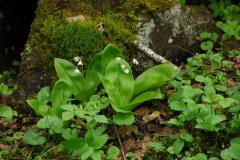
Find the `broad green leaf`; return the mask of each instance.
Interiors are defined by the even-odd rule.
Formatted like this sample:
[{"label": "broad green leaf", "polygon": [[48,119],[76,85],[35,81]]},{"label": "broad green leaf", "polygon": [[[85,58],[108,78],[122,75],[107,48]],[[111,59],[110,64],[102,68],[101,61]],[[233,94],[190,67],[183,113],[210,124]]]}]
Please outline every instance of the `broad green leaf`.
[{"label": "broad green leaf", "polygon": [[134,87],[134,92],[133,97],[135,97],[139,95],[141,93],[147,90],[152,89],[159,87],[165,83],[169,80],[170,80],[175,70],[174,66],[170,63],[165,63],[167,64],[163,64],[155,66],[147,70],[137,77],[134,84],[135,88]]},{"label": "broad green leaf", "polygon": [[210,157],[209,160],[219,160],[219,158],[215,157]]},{"label": "broad green leaf", "polygon": [[167,150],[170,154],[175,154],[174,149],[172,146],[170,147],[168,147]]},{"label": "broad green leaf", "polygon": [[221,157],[225,160],[240,159],[240,144],[232,143],[230,147],[226,149],[221,152]]},{"label": "broad green leaf", "polygon": [[63,112],[62,113],[62,121],[66,121],[71,120],[74,116],[73,112],[67,111]]},{"label": "broad green leaf", "polygon": [[9,89],[8,85],[7,85],[3,83],[1,83],[0,86],[0,95],[7,96],[8,96],[12,94],[12,90],[10,89]]},{"label": "broad green leaf", "polygon": [[218,37],[217,33],[213,32],[213,33],[204,32],[200,34],[200,36],[202,39],[206,39],[207,38],[213,41],[215,41],[219,38]]},{"label": "broad green leaf", "polygon": [[226,120],[226,119],[225,115],[220,115],[222,114],[218,115],[210,114],[211,115],[207,115],[204,120],[203,122],[199,122],[195,127],[196,128],[204,129],[210,131],[218,131],[220,128],[217,126],[216,125],[225,120]]},{"label": "broad green leaf", "polygon": [[222,150],[221,153],[221,158],[224,160],[232,160],[231,154],[231,150],[230,152],[229,148]]},{"label": "broad green leaf", "polygon": [[106,91],[108,95],[109,100],[113,108],[116,112],[121,112],[126,113],[124,112],[128,112],[130,111],[125,111],[124,108],[121,108],[120,103],[120,94],[118,90],[119,89],[115,87],[117,86],[115,86],[106,78],[102,75],[100,74],[98,74],[100,79],[101,79],[103,85],[106,90]]},{"label": "broad green leaf", "polygon": [[219,103],[223,108],[227,108],[231,106],[231,104],[232,104],[237,101],[231,98],[224,98],[220,100]]},{"label": "broad green leaf", "polygon": [[84,142],[80,148],[79,146],[79,148],[72,151],[72,156],[79,156],[83,154],[88,148],[89,147],[87,143]]},{"label": "broad green leaf", "polygon": [[121,59],[113,59],[108,65],[106,69],[105,74],[104,76],[115,86],[117,90],[114,92],[118,92],[120,97],[119,98],[119,102],[117,102],[121,105],[118,107],[122,108],[122,107],[127,105],[130,101],[134,90],[134,77],[133,77],[131,69],[129,65],[125,60]]},{"label": "broad green leaf", "polygon": [[66,140],[70,140],[76,138],[77,138],[77,129],[67,128],[68,129],[63,129],[62,132],[62,137]]},{"label": "broad green leaf", "polygon": [[95,140],[91,142],[87,142],[95,149],[100,149],[104,146],[108,139],[108,135],[107,134],[103,134],[103,135],[96,136],[95,134],[94,139]]},{"label": "broad green leaf", "polygon": [[68,104],[60,106],[60,108],[66,111],[68,111],[72,112],[77,110],[78,108],[78,106],[76,105],[71,104]]},{"label": "broad green leaf", "polygon": [[184,146],[184,141],[180,139],[178,139],[174,142],[173,147],[173,149],[175,154],[179,154],[183,148]]},{"label": "broad green leaf", "polygon": [[240,144],[240,137],[236,137],[236,138],[231,139],[230,143],[231,145],[234,144]]},{"label": "broad green leaf", "polygon": [[196,156],[196,160],[207,160],[207,156],[203,153],[198,153]]},{"label": "broad green leaf", "polygon": [[85,139],[86,143],[90,144],[90,143],[94,141],[94,135],[95,137],[94,130],[92,128],[94,127],[92,126],[88,126],[89,130],[88,128],[86,135],[85,133]]},{"label": "broad green leaf", "polygon": [[[86,84],[86,81],[83,76],[82,73],[75,73],[76,66],[68,61],[63,59],[55,58],[54,61],[55,69],[59,78],[59,79],[63,79],[70,83],[71,84],[71,88],[74,95],[77,96],[82,93],[84,93],[84,89]],[[79,100],[81,100],[80,98]]]},{"label": "broad green leaf", "polygon": [[180,135],[180,138],[186,141],[191,143],[193,140],[192,134],[191,136],[190,134],[186,132],[182,132]]},{"label": "broad green leaf", "polygon": [[235,159],[240,159],[240,144],[233,143],[233,145],[232,143],[230,148],[229,148],[231,153],[231,157]]},{"label": "broad green leaf", "polygon": [[182,111],[187,108],[186,107],[186,106],[184,102],[182,101],[171,101],[169,104],[171,109],[177,111]]},{"label": "broad green leaf", "polygon": [[67,102],[71,97],[72,95],[71,88],[68,83],[64,80],[61,79],[57,81],[54,86],[52,92],[52,104],[53,108],[59,112],[62,110],[60,107],[61,106],[65,104],[67,104]]},{"label": "broad green leaf", "polygon": [[75,138],[71,139],[60,143],[64,146],[63,147],[69,150],[75,150],[80,148],[86,144],[84,140],[81,138]]},{"label": "broad green leaf", "polygon": [[41,145],[45,143],[46,142],[46,138],[42,136],[37,135],[37,134],[34,130],[30,129],[32,130],[29,130],[25,133],[23,138],[25,142],[26,141],[28,144],[35,145]]},{"label": "broad green leaf", "polygon": [[183,123],[175,118],[171,118],[168,122],[168,123],[178,126],[182,126],[183,124]]},{"label": "broad green leaf", "polygon": [[15,132],[13,136],[13,138],[18,139],[16,140],[20,140],[22,138],[22,134],[19,132]]},{"label": "broad green leaf", "polygon": [[41,89],[38,93],[37,98],[38,100],[44,102],[45,104],[49,102],[51,100],[49,90],[49,86],[48,86],[41,88]]},{"label": "broad green leaf", "polygon": [[94,130],[94,134],[98,136],[103,134],[105,132],[106,128],[107,127],[99,127],[95,129]]},{"label": "broad green leaf", "polygon": [[55,112],[53,109],[53,108],[50,107],[46,104],[38,100],[32,99],[28,100],[27,101],[28,105],[31,106],[34,110],[36,114],[43,116],[53,115]]},{"label": "broad green leaf", "polygon": [[6,121],[10,122],[11,121],[13,116],[14,116],[14,111],[8,106],[0,106],[0,117],[4,117]]},{"label": "broad green leaf", "polygon": [[221,114],[217,115],[208,115],[205,119],[205,121],[211,124],[217,124],[221,122],[222,121],[226,120],[226,116]]},{"label": "broad green leaf", "polygon": [[108,150],[107,152],[108,158],[108,159],[113,160],[115,160],[116,159],[120,152],[119,148],[115,146],[111,146]]},{"label": "broad green leaf", "polygon": [[97,122],[102,123],[109,123],[107,117],[104,115],[97,115],[92,118]]},{"label": "broad green leaf", "polygon": [[117,113],[117,114],[113,116],[113,122],[118,125],[131,125],[135,122],[135,118],[133,113]]},{"label": "broad green leaf", "polygon": [[104,154],[102,150],[94,150],[94,151],[91,156],[92,159],[95,160],[102,160],[102,155]]},{"label": "broad green leaf", "polygon": [[209,38],[211,37],[211,33],[207,32],[203,32],[200,34],[200,38],[204,39]]},{"label": "broad green leaf", "polygon": [[102,52],[102,70],[103,70],[102,74],[105,74],[105,69],[106,71],[107,66],[111,61],[117,57],[122,58],[123,60],[123,56],[121,50],[119,48],[112,44],[108,44],[104,49]]},{"label": "broad green leaf", "polygon": [[211,50],[213,47],[213,42],[209,41],[205,41],[207,42],[202,42],[200,46],[202,50],[206,50],[204,51]]},{"label": "broad green leaf", "polygon": [[89,146],[88,147],[81,155],[81,160],[86,160],[88,158],[92,155],[94,151],[93,147]]},{"label": "broad green leaf", "polygon": [[162,99],[163,97],[164,96],[160,93],[156,91],[147,91],[149,92],[145,92],[141,94],[131,101],[130,104],[129,104],[122,109],[130,111],[140,104],[146,101],[154,99]]},{"label": "broad green leaf", "polygon": [[92,60],[91,61],[87,69],[86,74],[86,82],[92,82],[94,83],[93,87],[94,85],[93,89],[95,89],[101,81],[100,80],[98,76],[98,73],[101,73],[102,75],[102,52],[97,54],[96,54]]},{"label": "broad green leaf", "polygon": [[46,128],[50,129],[53,133],[60,133],[62,132],[63,124],[62,120],[57,116],[45,116],[45,117],[39,120],[37,124],[37,126],[40,128],[44,128],[42,129]]}]

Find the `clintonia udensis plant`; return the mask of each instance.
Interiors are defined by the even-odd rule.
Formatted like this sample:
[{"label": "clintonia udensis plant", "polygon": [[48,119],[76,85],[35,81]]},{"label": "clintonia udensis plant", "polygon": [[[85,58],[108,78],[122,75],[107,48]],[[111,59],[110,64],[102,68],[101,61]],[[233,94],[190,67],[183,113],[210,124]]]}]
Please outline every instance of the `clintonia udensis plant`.
[{"label": "clintonia udensis plant", "polygon": [[112,117],[115,124],[121,125],[125,124],[126,125],[131,125],[135,120],[132,111],[135,107],[144,102],[149,100],[156,99],[162,99],[164,95],[156,90],[158,88],[168,81],[172,76],[175,70],[173,65],[171,63],[161,64],[153,67],[147,70],[140,75],[134,80],[131,68],[127,62],[123,58],[117,57],[110,62],[107,66],[104,74],[98,73],[99,76],[108,95],[109,100],[113,109],[118,113]]}]

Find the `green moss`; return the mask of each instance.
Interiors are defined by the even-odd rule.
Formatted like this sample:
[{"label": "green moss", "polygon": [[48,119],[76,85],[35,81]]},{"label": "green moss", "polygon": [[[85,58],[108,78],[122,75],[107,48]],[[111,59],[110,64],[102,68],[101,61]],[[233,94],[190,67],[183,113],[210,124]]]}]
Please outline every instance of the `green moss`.
[{"label": "green moss", "polygon": [[96,20],[98,22],[102,22],[104,26],[104,33],[107,43],[111,43],[115,44],[120,48],[122,49],[125,54],[129,49],[132,43],[136,38],[136,37],[134,34],[135,31],[136,33],[136,29],[135,24],[132,23],[128,21],[127,20],[125,15],[121,13],[110,13],[112,14],[108,14],[101,16],[97,17]]},{"label": "green moss", "polygon": [[137,16],[140,15],[150,14],[151,15],[156,15],[159,13],[167,10],[173,6],[173,3],[169,1],[163,0],[126,0],[124,4],[123,5],[123,10],[125,10],[128,14],[129,12],[128,16],[134,19],[137,19]]},{"label": "green moss", "polygon": [[50,40],[57,53],[56,57],[60,57],[68,59],[72,59],[74,56],[79,55],[85,56],[92,55],[101,51],[102,49],[106,45],[104,41],[104,37],[102,33],[98,31],[94,22],[85,20],[87,21],[85,21],[73,22],[58,26],[50,35]]}]

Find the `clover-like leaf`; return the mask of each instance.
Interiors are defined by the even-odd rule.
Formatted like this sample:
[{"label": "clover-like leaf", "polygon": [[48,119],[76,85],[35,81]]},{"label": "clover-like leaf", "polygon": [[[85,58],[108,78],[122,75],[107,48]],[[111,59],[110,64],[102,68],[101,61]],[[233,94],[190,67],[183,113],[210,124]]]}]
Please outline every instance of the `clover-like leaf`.
[{"label": "clover-like leaf", "polygon": [[202,50],[206,50],[204,51],[211,50],[213,47],[213,42],[209,41],[205,41],[207,42],[202,42],[200,46]]},{"label": "clover-like leaf", "polygon": [[46,142],[46,138],[42,136],[37,135],[37,133],[33,130],[28,130],[24,135],[23,139],[29,144],[34,145],[41,145],[45,143]]},{"label": "clover-like leaf", "polygon": [[4,117],[6,121],[10,122],[11,121],[14,114],[14,111],[8,106],[3,106],[1,107],[0,105],[0,117]]},{"label": "clover-like leaf", "polygon": [[190,134],[186,132],[182,132],[180,135],[181,139],[182,139],[188,142],[192,142],[193,140],[192,134],[191,136]]},{"label": "clover-like leaf", "polygon": [[135,118],[133,113],[117,113],[117,114],[113,116],[113,122],[118,125],[131,125],[135,122]]},{"label": "clover-like leaf", "polygon": [[108,159],[113,160],[115,160],[116,159],[120,152],[119,148],[115,146],[111,146],[108,150],[107,152],[108,158]]}]

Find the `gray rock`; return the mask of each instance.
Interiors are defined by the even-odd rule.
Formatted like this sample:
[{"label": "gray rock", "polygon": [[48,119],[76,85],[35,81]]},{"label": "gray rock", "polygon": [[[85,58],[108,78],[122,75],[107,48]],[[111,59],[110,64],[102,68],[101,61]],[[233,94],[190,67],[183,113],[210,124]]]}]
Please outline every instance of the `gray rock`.
[{"label": "gray rock", "polygon": [[[151,19],[141,18],[140,24],[138,25],[139,35],[139,43],[140,43],[150,48],[157,53],[164,57],[168,60],[175,64],[180,64],[186,60],[186,58],[190,56],[199,50],[200,39],[199,38],[200,33],[208,31],[210,32],[214,30],[214,22],[212,17],[210,13],[206,10],[200,10],[191,6],[183,6],[177,4],[172,8],[162,13],[159,13],[158,16],[150,18]],[[155,64],[152,60],[139,52],[135,57],[140,63],[142,68],[148,68]]]}]

